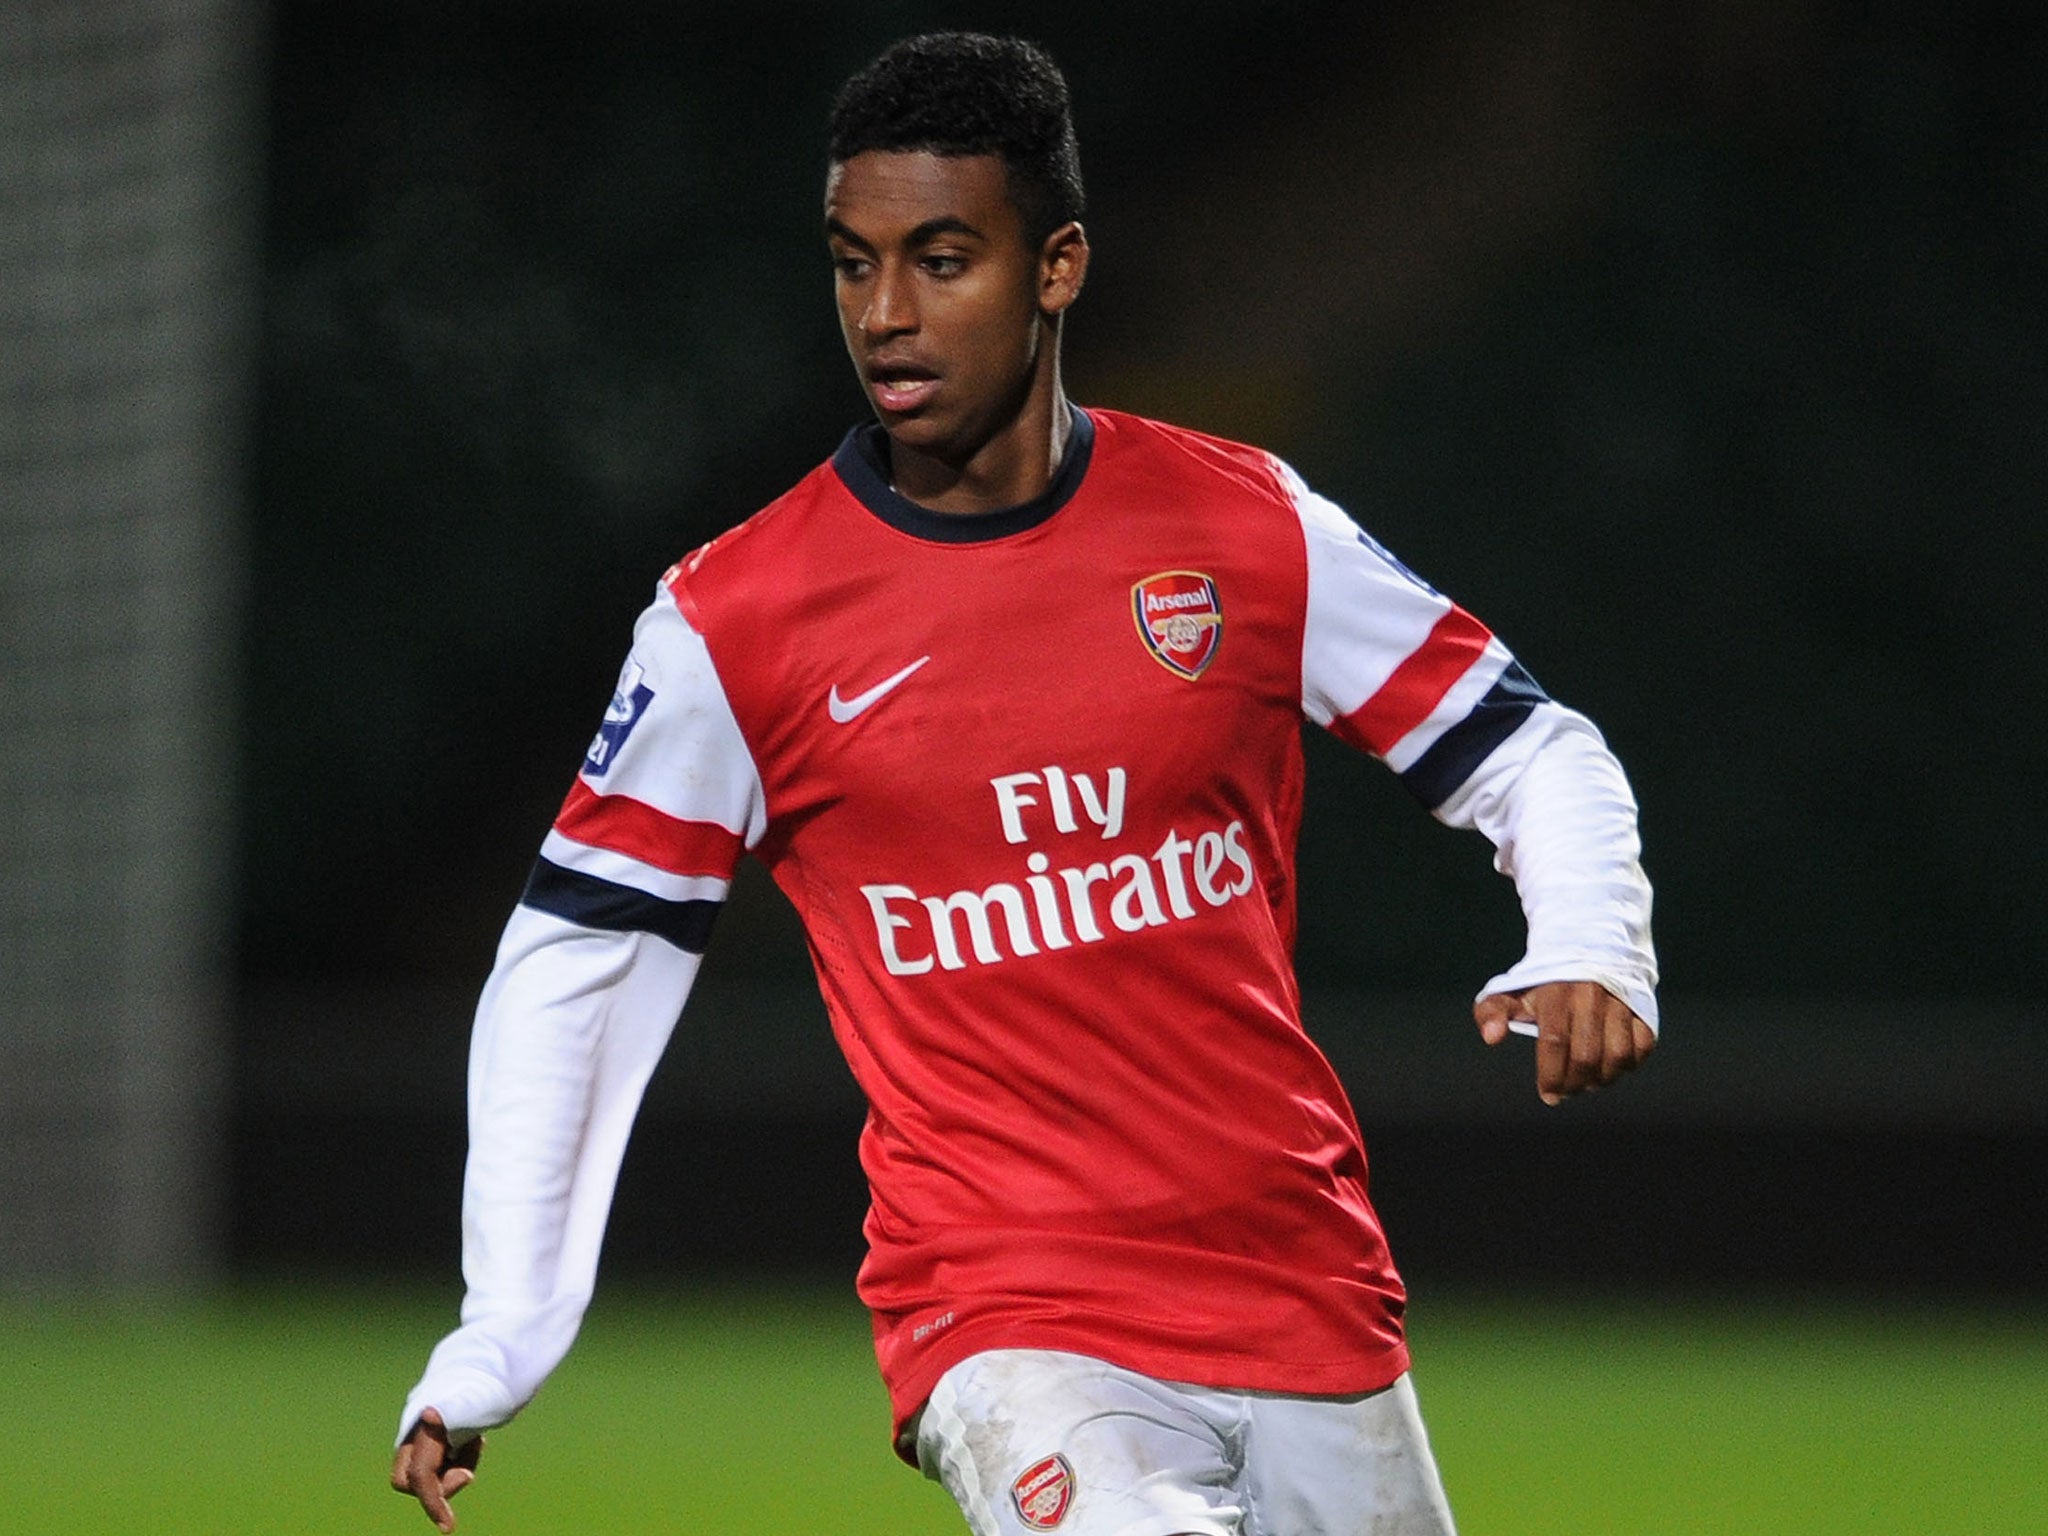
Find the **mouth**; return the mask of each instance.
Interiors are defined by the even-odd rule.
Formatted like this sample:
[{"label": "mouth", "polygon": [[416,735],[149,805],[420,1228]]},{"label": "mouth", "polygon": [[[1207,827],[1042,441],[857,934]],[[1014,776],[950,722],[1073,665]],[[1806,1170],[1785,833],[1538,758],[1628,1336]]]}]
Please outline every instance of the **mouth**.
[{"label": "mouth", "polygon": [[922,408],[934,393],[939,383],[937,375],[920,365],[905,363],[874,363],[867,369],[867,380],[872,398],[882,411],[892,414],[907,414]]}]

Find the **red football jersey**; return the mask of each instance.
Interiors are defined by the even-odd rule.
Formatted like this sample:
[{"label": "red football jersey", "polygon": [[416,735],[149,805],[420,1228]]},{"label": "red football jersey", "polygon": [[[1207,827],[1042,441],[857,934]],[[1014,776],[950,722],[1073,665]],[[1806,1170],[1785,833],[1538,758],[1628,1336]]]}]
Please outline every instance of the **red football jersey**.
[{"label": "red football jersey", "polygon": [[[743,848],[760,858],[800,913],[833,1029],[870,1107],[860,1151],[872,1194],[860,1282],[899,1426],[949,1365],[982,1348],[1033,1347],[1084,1352],[1160,1378],[1305,1394],[1370,1391],[1406,1369],[1401,1288],[1368,1196],[1363,1140],[1337,1077],[1302,1029],[1292,961],[1304,715],[1381,757],[1444,819],[1485,827],[1517,879],[1532,923],[1530,955],[1497,985],[1593,974],[1651,1014],[1647,912],[1626,785],[1584,720],[1551,703],[1482,625],[1412,575],[1269,454],[1115,412],[1077,412],[1069,452],[1047,493],[1021,508],[966,518],[920,509],[889,489],[879,428],[863,428],[786,496],[671,569],[502,949],[481,1013],[473,1073],[465,1328],[443,1345],[409,1408],[463,1398],[468,1423],[508,1416],[568,1345],[587,1287],[624,1130]],[[1525,790],[1568,765],[1563,828]]]},{"label": "red football jersey", "polygon": [[[752,522],[683,562],[669,585],[708,648],[763,782],[768,828],[756,851],[801,914],[837,1038],[871,1106],[861,1152],[873,1195],[860,1282],[898,1414],[914,1409],[945,1367],[979,1348],[1036,1346],[1091,1354],[1166,1379],[1317,1393],[1384,1386],[1404,1369],[1399,1285],[1368,1201],[1362,1141],[1337,1078],[1301,1028],[1292,964],[1295,838],[1302,794],[1301,674],[1307,579],[1303,527],[1269,458],[1103,411],[1076,467],[1040,504],[992,520],[944,518],[901,503],[857,456],[820,471]],[[856,712],[842,702],[895,677],[894,687]]]}]

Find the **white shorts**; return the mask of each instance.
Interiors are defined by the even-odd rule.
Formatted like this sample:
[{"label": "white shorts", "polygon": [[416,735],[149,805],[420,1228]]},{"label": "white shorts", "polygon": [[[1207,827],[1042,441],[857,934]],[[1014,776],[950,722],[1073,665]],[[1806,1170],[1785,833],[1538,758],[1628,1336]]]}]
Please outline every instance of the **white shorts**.
[{"label": "white shorts", "polygon": [[1365,1536],[1451,1536],[1454,1527],[1408,1375],[1381,1391],[1351,1397],[1295,1396],[1166,1383],[1081,1355],[1039,1350],[996,1350],[972,1356],[944,1374],[916,1422],[916,1450],[921,1469],[948,1489],[978,1536]]}]

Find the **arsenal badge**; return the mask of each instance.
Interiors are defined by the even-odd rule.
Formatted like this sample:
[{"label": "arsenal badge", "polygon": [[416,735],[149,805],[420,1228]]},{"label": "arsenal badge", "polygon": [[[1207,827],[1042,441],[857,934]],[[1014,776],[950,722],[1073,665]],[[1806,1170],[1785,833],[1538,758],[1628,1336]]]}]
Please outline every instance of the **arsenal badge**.
[{"label": "arsenal badge", "polygon": [[1024,1524],[1034,1530],[1051,1530],[1060,1524],[1071,1505],[1074,1493],[1074,1479],[1071,1467],[1062,1455],[1055,1453],[1033,1464],[1016,1478],[1010,1491],[1014,1503]]},{"label": "arsenal badge", "polygon": [[1160,573],[1136,583],[1132,589],[1133,615],[1141,638],[1154,658],[1178,676],[1191,680],[1200,676],[1214,658],[1220,643],[1223,621],[1216,585],[1212,577],[1196,572],[1175,570]]}]

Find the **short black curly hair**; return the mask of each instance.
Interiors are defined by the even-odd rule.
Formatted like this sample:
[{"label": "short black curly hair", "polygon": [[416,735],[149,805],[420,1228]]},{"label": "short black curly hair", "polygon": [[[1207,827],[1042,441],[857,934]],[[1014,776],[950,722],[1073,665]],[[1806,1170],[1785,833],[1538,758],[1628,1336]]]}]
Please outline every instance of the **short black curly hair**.
[{"label": "short black curly hair", "polygon": [[998,155],[1005,161],[1011,196],[1031,240],[1041,240],[1083,212],[1084,194],[1067,87],[1060,69],[1043,49],[1022,39],[967,32],[935,32],[897,42],[844,83],[830,117],[828,156],[837,165],[867,151],[925,151],[943,156]]}]

